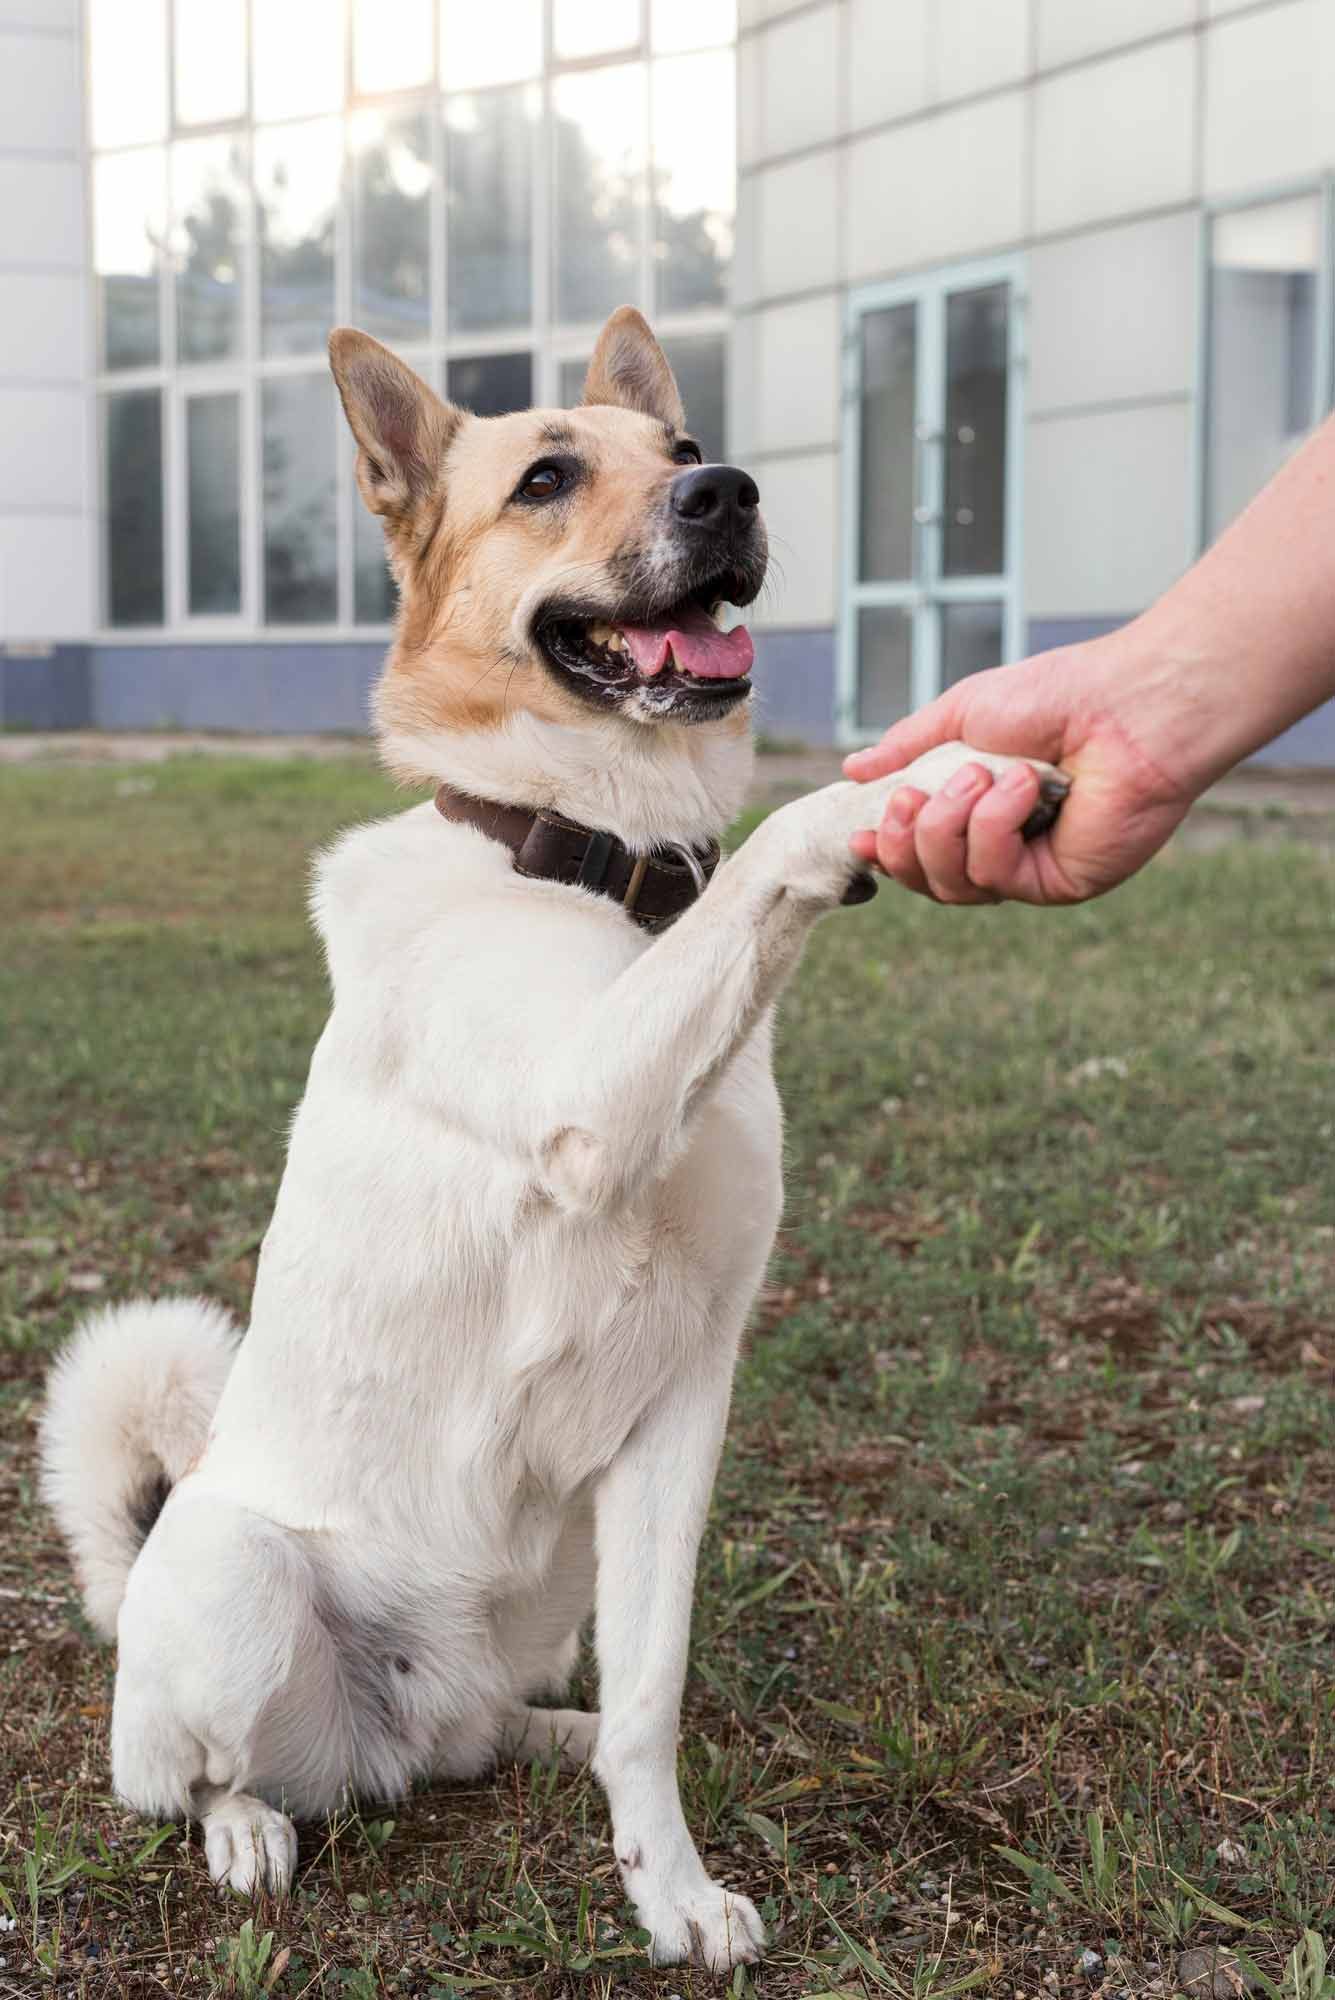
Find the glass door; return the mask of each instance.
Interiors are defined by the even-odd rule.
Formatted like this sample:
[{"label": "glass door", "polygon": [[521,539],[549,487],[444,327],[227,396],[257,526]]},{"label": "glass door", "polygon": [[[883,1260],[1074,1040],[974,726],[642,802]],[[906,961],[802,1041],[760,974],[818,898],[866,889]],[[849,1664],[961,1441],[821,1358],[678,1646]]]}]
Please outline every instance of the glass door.
[{"label": "glass door", "polygon": [[845,421],[845,548],[838,721],[841,739],[852,743],[874,736],[960,678],[1021,652],[1017,583],[1020,409],[1017,266],[1012,261],[973,265],[853,295],[846,344]]}]

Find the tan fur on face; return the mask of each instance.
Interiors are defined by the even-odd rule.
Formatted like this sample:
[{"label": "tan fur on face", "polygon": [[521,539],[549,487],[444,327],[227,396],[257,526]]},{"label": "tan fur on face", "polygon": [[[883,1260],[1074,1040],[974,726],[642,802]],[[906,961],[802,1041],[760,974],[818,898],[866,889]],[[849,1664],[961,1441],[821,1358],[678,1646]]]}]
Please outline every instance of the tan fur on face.
[{"label": "tan fur on face", "polygon": [[[424,732],[492,729],[520,710],[550,721],[587,721],[588,710],[555,682],[527,641],[530,611],[559,592],[614,606],[620,587],[610,565],[661,508],[673,476],[672,442],[684,418],[669,366],[640,315],[624,307],[608,321],[591,360],[583,407],[479,418],[445,404],[396,357],[365,335],[345,328],[331,338],[331,363],[359,449],[357,475],[363,497],[384,522],[389,559],[401,593],[395,638],[376,696],[377,722],[398,740]],[[529,507],[511,504],[517,485],[530,465],[553,454],[552,427],[569,434],[570,448],[587,466],[587,477],[570,499]],[[744,707],[724,719],[725,727],[747,729]]]}]

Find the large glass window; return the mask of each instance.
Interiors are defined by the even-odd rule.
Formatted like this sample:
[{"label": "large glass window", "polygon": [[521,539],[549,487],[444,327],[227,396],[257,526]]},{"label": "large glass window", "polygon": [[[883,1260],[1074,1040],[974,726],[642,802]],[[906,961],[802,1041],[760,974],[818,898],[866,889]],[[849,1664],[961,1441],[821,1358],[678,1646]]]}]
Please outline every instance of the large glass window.
[{"label": "large glass window", "polygon": [[188,610],[191,616],[237,614],[241,608],[240,447],[240,397],[233,392],[197,395],[188,399],[186,427],[188,518]]},{"label": "large glass window", "polygon": [[724,456],[726,295],[733,249],[733,0],[299,0],[86,0],[105,536],[101,596],[109,625],[187,627],[194,619],[231,618],[239,629],[385,626],[395,605],[379,524],[360,505],[323,357],[328,330],[343,317],[404,352],[424,378],[479,415],[578,398],[596,325],[621,302],[650,314],[677,372],[691,423],[710,456]]},{"label": "large glass window", "polygon": [[104,470],[103,544],[105,612],[109,624],[131,626],[161,624],[164,610],[162,395],[158,389],[112,394],[103,399],[101,428]]},{"label": "large glass window", "polygon": [[334,486],[335,402],[332,384],[326,375],[280,377],[264,382],[262,404],[262,454],[264,509],[264,609],[270,623],[332,623],[337,615],[336,523]]},{"label": "large glass window", "polygon": [[430,191],[433,180],[429,115],[420,111],[394,115],[378,110],[359,113],[351,123],[353,179],[352,226],[352,317],[356,324],[389,344],[426,342],[430,337]]},{"label": "large glass window", "polygon": [[1322,195],[1313,194],[1222,213],[1211,219],[1207,429],[1205,457],[1204,528],[1212,540],[1283,464],[1325,409],[1330,393],[1329,362],[1318,359],[1319,290],[1331,284],[1329,232]]},{"label": "large glass window", "polygon": [[536,91],[522,87],[447,99],[445,184],[448,207],[448,321],[451,332],[526,325],[533,317],[532,213],[534,125],[538,107]]},{"label": "large glass window", "polygon": [[179,142],[172,152],[173,261],[176,277],[177,358],[184,362],[203,362],[237,356],[241,352],[242,330],[241,271],[246,238],[249,197],[242,139],[212,136]]},{"label": "large glass window", "polygon": [[165,150],[155,146],[105,156],[96,162],[93,178],[94,260],[97,281],[100,360],[104,370],[152,366],[160,360],[160,302],[159,279],[166,219]]}]

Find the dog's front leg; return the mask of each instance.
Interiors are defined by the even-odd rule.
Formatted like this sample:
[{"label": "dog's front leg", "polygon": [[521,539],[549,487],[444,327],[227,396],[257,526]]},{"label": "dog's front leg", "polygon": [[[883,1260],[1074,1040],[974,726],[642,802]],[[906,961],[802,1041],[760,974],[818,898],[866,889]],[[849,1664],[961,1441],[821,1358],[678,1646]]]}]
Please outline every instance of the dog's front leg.
[{"label": "dog's front leg", "polygon": [[730,1375],[714,1366],[707,1376],[673,1389],[635,1431],[602,1480],[596,1498],[597,1563],[596,1632],[601,1691],[601,1717],[594,1768],[609,1797],[615,1853],[625,1887],[651,1937],[651,1958],[659,1965],[691,1960],[716,1973],[757,1957],[764,1943],[764,1929],[751,1901],[715,1883],[707,1874],[684,1820],[677,1782],[677,1731],[686,1664],[695,1569],[727,1413]]}]

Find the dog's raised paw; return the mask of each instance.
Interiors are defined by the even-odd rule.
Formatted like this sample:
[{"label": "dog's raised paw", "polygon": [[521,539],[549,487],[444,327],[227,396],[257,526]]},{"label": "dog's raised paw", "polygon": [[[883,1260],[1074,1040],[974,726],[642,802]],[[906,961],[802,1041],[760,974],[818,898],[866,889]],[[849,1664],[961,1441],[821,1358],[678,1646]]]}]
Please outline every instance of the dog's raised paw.
[{"label": "dog's raised paw", "polygon": [[1070,780],[1061,772],[1040,767],[1040,790],[1039,801],[1025,821],[1021,829],[1022,838],[1028,841],[1049,830],[1054,823],[1070,788]]},{"label": "dog's raised paw", "polygon": [[250,1896],[264,1890],[278,1897],[288,1893],[297,1860],[297,1834],[290,1818],[248,1794],[231,1794],[209,1810],[204,1819],[204,1846],[212,1882]]},{"label": "dog's raised paw", "polygon": [[752,1963],[762,1954],[766,1939],[763,1924],[751,1900],[711,1882],[701,1888],[674,1897],[651,1925],[650,1958],[656,1966],[690,1962],[712,1973],[726,1973],[739,1963]]}]

